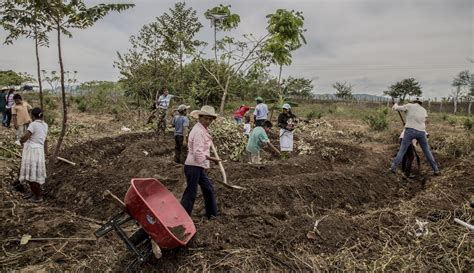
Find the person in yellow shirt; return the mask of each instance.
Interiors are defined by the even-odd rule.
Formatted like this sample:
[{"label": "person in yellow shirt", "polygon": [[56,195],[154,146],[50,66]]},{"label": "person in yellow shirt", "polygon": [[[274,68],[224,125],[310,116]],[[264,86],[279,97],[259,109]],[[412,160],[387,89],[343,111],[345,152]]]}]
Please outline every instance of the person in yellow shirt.
[{"label": "person in yellow shirt", "polygon": [[31,118],[29,112],[32,108],[27,102],[23,100],[20,94],[15,94],[13,98],[15,103],[12,108],[12,116],[14,127],[16,130],[16,141],[18,142],[20,139],[25,133],[28,127],[28,126],[31,122]]}]

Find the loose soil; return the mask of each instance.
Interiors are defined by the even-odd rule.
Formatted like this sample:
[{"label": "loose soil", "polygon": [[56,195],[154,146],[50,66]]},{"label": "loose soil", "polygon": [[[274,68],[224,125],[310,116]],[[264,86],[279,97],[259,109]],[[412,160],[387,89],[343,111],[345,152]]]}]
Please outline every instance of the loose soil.
[{"label": "loose soil", "polygon": [[[416,170],[417,178],[409,181],[388,174],[387,169],[398,145],[375,142],[354,143],[343,139],[328,139],[322,148],[320,141],[311,142],[315,153],[295,155],[285,161],[274,159],[267,152],[265,164],[253,165],[243,162],[224,162],[229,182],[247,189],[236,190],[214,183],[220,215],[216,220],[208,221],[205,216],[202,195],[198,195],[192,217],[198,231],[187,247],[166,251],[160,260],[153,259],[142,267],[146,272],[157,268],[161,271],[226,270],[314,270],[323,269],[342,270],[353,269],[370,270],[431,269],[468,271],[473,269],[472,259],[466,259],[472,251],[472,234],[452,223],[453,216],[471,221],[472,211],[464,205],[470,194],[474,192],[473,159],[453,160],[435,155],[443,168],[443,176],[431,178],[425,161],[421,170]],[[45,189],[45,203],[39,205],[26,203],[6,182],[2,183],[2,192],[7,196],[2,202],[0,224],[2,238],[20,238],[25,233],[34,237],[59,237],[64,239],[49,242],[35,241],[22,246],[16,241],[3,241],[0,262],[2,269],[122,271],[133,258],[115,234],[111,233],[97,240],[91,240],[94,230],[120,210],[103,199],[103,192],[107,189],[121,198],[125,195],[132,177],[153,177],[163,183],[179,200],[185,188],[183,166],[173,162],[174,143],[171,134],[158,139],[150,133],[132,133],[92,141],[70,148],[62,156],[77,163],[76,167],[61,162],[50,177]],[[424,237],[415,237],[416,219],[427,221],[430,234]],[[319,233],[315,240],[308,239],[306,235],[321,218],[317,228]],[[214,167],[208,172],[212,181],[221,180],[219,169]],[[319,152],[324,149],[333,148],[342,151],[329,157]],[[179,238],[184,239],[184,229],[177,230],[179,226],[169,230]],[[462,258],[457,260],[449,254],[455,248]],[[416,249],[421,257],[409,256],[409,249]],[[136,230],[137,226],[128,226],[127,233]]]},{"label": "loose soil", "polygon": [[184,232],[186,231],[184,227],[181,225],[177,225],[179,226],[172,227],[168,227],[168,228],[173,235],[181,241],[184,241],[189,234],[189,233]]}]

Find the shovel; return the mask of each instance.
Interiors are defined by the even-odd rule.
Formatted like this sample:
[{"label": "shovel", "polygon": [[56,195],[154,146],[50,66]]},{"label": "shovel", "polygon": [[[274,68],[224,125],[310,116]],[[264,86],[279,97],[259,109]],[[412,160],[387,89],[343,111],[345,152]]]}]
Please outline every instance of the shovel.
[{"label": "shovel", "polygon": [[[218,163],[220,171],[221,171],[223,181],[218,180],[219,183],[230,188],[239,189],[244,189],[246,188],[235,185],[231,185],[227,183],[227,178],[225,170],[223,166],[222,161],[219,161]],[[212,142],[211,146],[214,156],[215,157],[220,160],[216,148]]]}]

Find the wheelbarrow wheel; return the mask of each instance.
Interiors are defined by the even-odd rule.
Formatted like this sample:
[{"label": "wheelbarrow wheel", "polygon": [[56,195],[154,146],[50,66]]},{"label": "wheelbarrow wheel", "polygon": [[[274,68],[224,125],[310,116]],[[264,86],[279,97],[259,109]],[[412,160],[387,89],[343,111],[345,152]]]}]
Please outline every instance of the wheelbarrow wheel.
[{"label": "wheelbarrow wheel", "polygon": [[143,228],[141,228],[137,230],[130,236],[130,241],[136,246],[138,246],[139,245],[149,237],[147,233],[145,232]]}]

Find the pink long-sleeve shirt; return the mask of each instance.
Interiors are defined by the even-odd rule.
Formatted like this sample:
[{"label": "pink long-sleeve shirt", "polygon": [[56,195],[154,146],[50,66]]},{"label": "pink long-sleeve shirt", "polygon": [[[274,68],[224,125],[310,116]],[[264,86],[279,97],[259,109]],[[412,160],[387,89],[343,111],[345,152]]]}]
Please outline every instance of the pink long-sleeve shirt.
[{"label": "pink long-sleeve shirt", "polygon": [[212,139],[207,129],[203,125],[198,122],[192,129],[189,134],[188,143],[188,154],[184,165],[189,165],[201,167],[207,169],[210,167],[210,163],[206,156],[210,156],[210,148],[212,144]]}]

